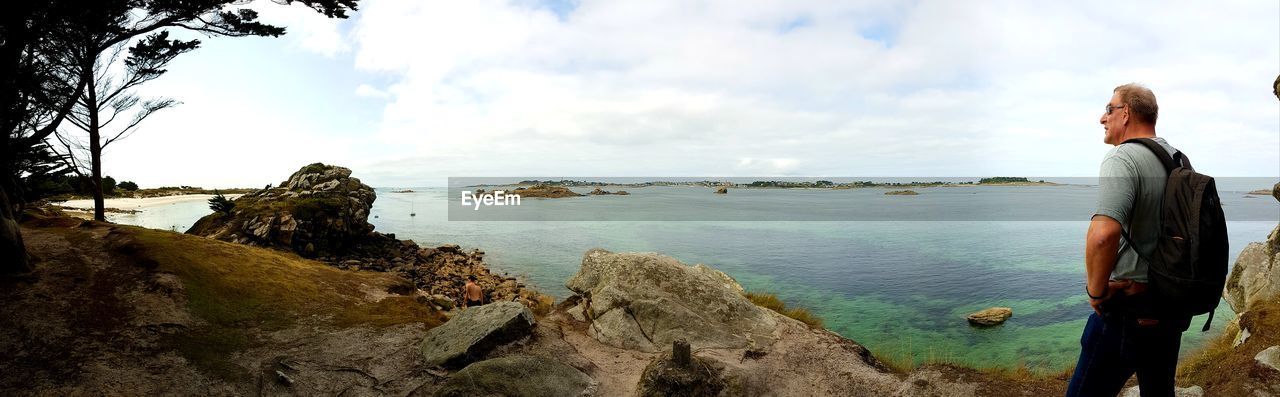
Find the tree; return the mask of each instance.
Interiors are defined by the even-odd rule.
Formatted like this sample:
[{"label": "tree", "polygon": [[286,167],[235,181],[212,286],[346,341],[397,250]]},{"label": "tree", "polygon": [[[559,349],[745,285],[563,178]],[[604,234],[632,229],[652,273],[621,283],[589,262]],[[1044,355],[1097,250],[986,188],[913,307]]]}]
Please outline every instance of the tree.
[{"label": "tree", "polygon": [[[203,33],[209,36],[280,36],[285,29],[258,22],[256,12],[246,9],[230,11],[225,6],[247,3],[243,0],[98,0],[90,2],[63,0],[21,1],[6,4],[4,13],[0,13],[0,273],[23,272],[29,270],[29,262],[17,223],[17,210],[22,204],[23,191],[17,170],[17,153],[42,144],[61,124],[85,91],[90,77],[85,73],[102,54],[122,43],[126,43],[171,29],[182,29]],[[355,10],[356,0],[299,0],[304,4],[331,18],[345,18],[347,10]],[[171,51],[173,45],[190,45],[193,50],[199,43],[194,40],[185,42],[168,40],[165,48],[152,47],[157,51]],[[275,0],[289,5],[291,0]],[[81,45],[87,42],[99,44],[95,46]]]},{"label": "tree", "polygon": [[131,181],[122,181],[117,185],[120,189],[131,192],[136,191],[139,189],[137,184]]},{"label": "tree", "polygon": [[209,199],[208,202],[211,210],[217,212],[221,212],[227,215],[231,215],[232,211],[235,207],[235,203],[227,198],[215,189],[215,196]]},{"label": "tree", "polygon": [[[88,177],[94,201],[94,218],[104,222],[104,196],[114,190],[114,180],[108,187],[102,177],[102,152],[111,144],[132,134],[143,120],[158,111],[176,105],[176,101],[167,98],[144,101],[132,93],[135,87],[159,77],[167,71],[163,68],[178,55],[192,50],[199,44],[198,40],[185,41],[169,40],[167,30],[147,36],[128,49],[128,56],[123,63],[123,70],[113,73],[113,68],[124,52],[127,42],[116,43],[109,51],[78,63],[84,65],[80,75],[86,78],[85,86],[66,119],[66,128],[57,129],[54,136],[63,149],[60,153],[70,169],[82,177]],[[78,56],[90,56],[105,37],[86,38],[78,44],[83,48],[71,50]],[[117,124],[121,116],[127,117],[128,124]]]}]

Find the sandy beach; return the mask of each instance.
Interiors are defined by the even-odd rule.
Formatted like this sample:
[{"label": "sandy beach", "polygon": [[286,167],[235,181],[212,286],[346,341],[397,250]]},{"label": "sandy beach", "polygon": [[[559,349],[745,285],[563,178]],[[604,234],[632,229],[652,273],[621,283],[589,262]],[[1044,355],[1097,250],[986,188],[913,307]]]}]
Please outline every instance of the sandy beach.
[{"label": "sandy beach", "polygon": [[[131,210],[144,211],[148,208],[162,205],[199,200],[206,201],[215,196],[207,194],[196,194],[192,195],[184,195],[157,197],[141,198],[109,198],[104,200],[104,207],[125,210]],[[84,209],[90,211],[95,207],[92,199],[69,200],[60,204],[65,207]],[[229,199],[233,200],[242,195],[238,194],[224,195]]]}]

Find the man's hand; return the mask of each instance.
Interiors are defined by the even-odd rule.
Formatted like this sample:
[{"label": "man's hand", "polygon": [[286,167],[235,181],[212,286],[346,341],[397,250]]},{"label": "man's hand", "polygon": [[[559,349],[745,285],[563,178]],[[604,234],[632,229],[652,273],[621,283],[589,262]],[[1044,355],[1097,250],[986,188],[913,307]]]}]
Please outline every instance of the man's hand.
[{"label": "man's hand", "polygon": [[[1104,315],[1101,310],[1101,305],[1105,302],[1111,299],[1118,293],[1128,295],[1128,290],[1134,283],[1130,280],[1112,280],[1108,282],[1106,290],[1100,295],[1092,295],[1095,296],[1102,296],[1098,299],[1094,299],[1091,295],[1089,302],[1091,306],[1100,317]],[[1094,294],[1094,291],[1085,291],[1089,294]]]}]

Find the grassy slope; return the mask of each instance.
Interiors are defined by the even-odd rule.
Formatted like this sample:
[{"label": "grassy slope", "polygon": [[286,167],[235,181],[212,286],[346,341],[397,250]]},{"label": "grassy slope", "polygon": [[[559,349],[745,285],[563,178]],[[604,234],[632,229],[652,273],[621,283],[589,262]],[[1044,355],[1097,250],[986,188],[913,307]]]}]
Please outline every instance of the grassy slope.
[{"label": "grassy slope", "polygon": [[119,266],[141,266],[149,271],[174,274],[181,279],[187,299],[187,310],[202,321],[201,325],[175,335],[171,341],[174,348],[200,368],[227,379],[242,379],[248,373],[227,361],[233,352],[260,345],[261,333],[291,328],[295,325],[345,327],[360,325],[379,326],[418,322],[433,326],[444,322],[443,316],[409,296],[391,295],[375,302],[368,295],[382,293],[393,287],[413,289],[405,281],[390,273],[344,271],[288,253],[230,243],[167,231],[128,226],[92,223],[92,227],[66,227],[66,221],[28,222],[28,226],[61,235],[78,246],[100,244],[89,231],[94,228],[111,228],[105,239],[106,250]]},{"label": "grassy slope", "polygon": [[1180,384],[1191,385],[1198,385],[1204,388],[1207,396],[1221,395],[1225,396],[1246,395],[1251,393],[1244,388],[1246,383],[1263,384],[1280,384],[1280,376],[1273,371],[1263,369],[1255,363],[1254,356],[1266,348],[1280,344],[1280,301],[1256,302],[1248,311],[1238,318],[1239,323],[1251,331],[1250,337],[1238,347],[1232,347],[1233,343],[1240,331],[1239,327],[1231,326],[1217,338],[1208,342],[1196,353],[1181,362],[1178,368],[1177,378]]}]

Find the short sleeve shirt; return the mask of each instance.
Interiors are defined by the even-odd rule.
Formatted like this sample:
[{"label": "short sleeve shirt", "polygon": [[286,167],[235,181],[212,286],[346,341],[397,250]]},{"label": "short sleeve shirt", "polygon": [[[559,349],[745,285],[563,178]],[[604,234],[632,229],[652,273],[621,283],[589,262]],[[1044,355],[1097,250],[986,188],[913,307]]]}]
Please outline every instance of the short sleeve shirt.
[{"label": "short sleeve shirt", "polygon": [[[1142,144],[1130,143],[1117,146],[1108,152],[1102,162],[1099,178],[1099,194],[1095,214],[1109,217],[1119,222],[1133,240],[1129,241],[1122,238],[1112,278],[1147,282],[1147,263],[1132,249],[1131,245],[1145,257],[1150,257],[1155,249],[1159,231],[1161,205],[1167,177],[1167,172],[1159,158]],[[1172,156],[1177,151],[1162,138],[1155,137],[1156,141]]]}]

